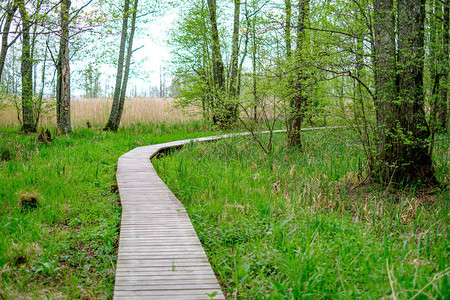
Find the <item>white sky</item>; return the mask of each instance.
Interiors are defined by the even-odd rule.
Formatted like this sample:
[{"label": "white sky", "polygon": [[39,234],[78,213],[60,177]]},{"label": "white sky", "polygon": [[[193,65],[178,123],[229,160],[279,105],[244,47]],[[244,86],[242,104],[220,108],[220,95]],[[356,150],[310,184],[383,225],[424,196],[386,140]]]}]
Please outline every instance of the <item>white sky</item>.
[{"label": "white sky", "polygon": [[[161,16],[156,17],[147,24],[139,24],[139,19],[137,25],[145,27],[144,34],[136,34],[133,43],[133,49],[141,48],[133,53],[133,60],[139,63],[132,65],[131,72],[135,71],[140,74],[137,76],[130,76],[128,83],[128,93],[130,93],[135,86],[138,91],[147,90],[150,86],[159,87],[160,83],[160,70],[167,66],[171,59],[170,50],[167,44],[168,38],[168,32],[177,16],[177,9],[173,8],[168,10]],[[111,91],[115,81],[116,71],[116,66],[101,65],[100,69],[101,73],[100,84],[103,93],[109,83],[109,90]],[[78,85],[73,85],[72,96],[83,96],[84,92]],[[77,66],[71,66],[71,70],[76,72],[78,68],[83,68],[82,63]],[[170,74],[166,73],[166,84],[170,84]]]},{"label": "white sky", "polygon": [[148,79],[149,83],[142,82],[142,84],[149,84],[153,86],[159,86],[160,78],[160,68],[165,66],[171,60],[170,49],[167,44],[168,38],[168,31],[176,17],[177,16],[173,11],[156,20],[147,25],[149,32],[149,37],[135,39],[134,49],[144,46],[142,48],[133,54],[136,61],[142,61],[142,68],[149,73]]}]

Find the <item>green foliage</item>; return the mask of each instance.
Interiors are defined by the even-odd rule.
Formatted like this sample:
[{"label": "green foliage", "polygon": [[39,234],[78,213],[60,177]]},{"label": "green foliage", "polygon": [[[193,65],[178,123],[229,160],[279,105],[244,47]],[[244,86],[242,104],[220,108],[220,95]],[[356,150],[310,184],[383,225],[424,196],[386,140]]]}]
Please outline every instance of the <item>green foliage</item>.
[{"label": "green foliage", "polygon": [[210,44],[208,11],[205,3],[194,2],[191,6],[184,4],[181,17],[175,27],[170,33],[171,37],[170,43],[175,49],[174,53],[175,83],[177,90],[180,94],[177,98],[177,104],[182,107],[193,106],[202,108],[204,116],[207,117],[207,111],[211,106],[210,99],[212,91],[211,81],[212,71],[210,52]]},{"label": "green foliage", "polygon": [[[450,194],[448,189],[420,193],[420,186],[403,191],[385,190],[381,186],[366,183],[366,166],[361,156],[363,148],[349,129],[336,133],[325,131],[305,132],[304,151],[300,152],[295,148],[286,148],[284,135],[275,136],[273,151],[267,155],[249,138],[237,138],[209,144],[191,145],[160,160],[152,160],[159,174],[184,204],[227,296],[239,299],[284,299],[375,298],[392,297],[404,299],[417,295],[445,299],[449,293],[450,255],[448,239]],[[449,139],[438,145],[435,159],[440,180],[449,179]]]},{"label": "green foliage", "polygon": [[[226,93],[220,95],[221,100],[238,107],[239,117],[243,120],[252,118],[265,120],[268,115],[272,118],[283,117],[287,124],[296,112],[292,110],[292,99],[299,89],[292,84],[300,77],[301,90],[305,97],[304,118],[310,125],[324,124],[330,115],[337,115],[360,122],[362,116],[371,119],[374,115],[371,91],[373,84],[369,42],[371,38],[369,34],[371,25],[367,24],[368,4],[364,1],[357,1],[350,3],[344,1],[330,2],[311,2],[309,18],[305,22],[307,29],[300,49],[296,49],[297,39],[298,6],[293,2],[291,23],[291,57],[287,54],[285,21],[286,13],[284,4],[255,0],[241,3],[239,42],[239,91],[237,99],[231,99]],[[204,118],[209,118],[213,107],[215,91],[213,83],[211,37],[208,10],[205,0],[186,3],[182,3],[182,12],[171,34],[171,42],[175,59],[173,63],[176,87],[180,94],[176,100],[181,107],[195,106],[202,109]],[[220,31],[221,48],[226,66],[225,79],[229,85],[231,65],[232,41],[231,28],[232,12],[231,3],[219,2],[219,27],[230,29]]]}]

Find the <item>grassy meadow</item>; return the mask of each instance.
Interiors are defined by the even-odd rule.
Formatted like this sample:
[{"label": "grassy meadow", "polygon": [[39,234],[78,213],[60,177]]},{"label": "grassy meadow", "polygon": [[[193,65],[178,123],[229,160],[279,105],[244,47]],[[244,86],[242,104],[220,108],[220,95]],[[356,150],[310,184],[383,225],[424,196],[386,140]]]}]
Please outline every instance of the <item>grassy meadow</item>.
[{"label": "grassy meadow", "polygon": [[389,299],[450,299],[450,241],[449,237],[450,215],[450,192],[448,184],[450,173],[450,140],[444,136],[436,147],[434,157],[439,180],[448,186],[429,190],[419,186],[409,187],[401,191],[383,188],[367,180],[361,148],[349,130],[304,132],[304,152],[285,147],[285,134],[276,134],[274,151],[266,156],[251,138],[238,138],[205,144],[191,145],[153,162],[160,175],[186,207],[228,299]]}]

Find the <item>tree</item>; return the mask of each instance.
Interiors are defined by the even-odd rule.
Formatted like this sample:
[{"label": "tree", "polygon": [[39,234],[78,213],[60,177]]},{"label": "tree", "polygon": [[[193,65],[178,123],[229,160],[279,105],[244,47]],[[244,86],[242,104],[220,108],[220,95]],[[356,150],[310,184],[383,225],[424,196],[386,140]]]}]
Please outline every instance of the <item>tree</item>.
[{"label": "tree", "polygon": [[[180,94],[177,99],[179,106],[196,105],[202,108],[203,116],[211,119],[213,123],[223,127],[227,127],[237,120],[238,109],[241,81],[242,60],[245,55],[240,56],[240,13],[242,1],[233,1],[234,6],[233,13],[233,29],[230,38],[231,42],[228,42],[228,37],[224,32],[224,27],[219,26],[218,15],[222,11],[218,9],[216,0],[200,0],[189,4],[184,11],[176,29],[171,32],[172,37],[171,44],[176,47],[174,54],[176,58],[176,84]],[[225,66],[223,57],[230,57],[229,65]]]},{"label": "tree", "polygon": [[441,64],[442,84],[440,84],[440,97],[438,102],[436,106],[438,126],[438,131],[444,131],[447,129],[448,117],[448,112],[447,114],[448,106],[448,90],[449,60],[449,56],[450,52],[449,50],[450,36],[449,38],[450,30],[450,0],[444,0],[443,4],[442,39],[442,54],[440,58]]},{"label": "tree", "polygon": [[176,26],[171,32],[171,37],[170,44],[176,49],[173,52],[175,58],[173,63],[176,65],[175,78],[173,84],[176,88],[179,94],[176,100],[177,105],[181,107],[196,106],[201,108],[204,119],[211,119],[212,97],[212,79],[210,57],[211,59],[210,51],[211,45],[209,37],[209,11],[204,1],[192,3],[189,7],[183,6],[181,17]]},{"label": "tree", "polygon": [[[379,133],[380,145],[378,151],[378,164],[375,169],[374,175],[384,183],[412,183],[420,181],[432,184],[436,181],[434,174],[429,147],[429,140],[430,132],[425,118],[424,105],[423,77],[424,61],[424,35],[425,1],[399,0],[395,8],[393,0],[375,0],[374,4],[375,66],[375,78],[377,117],[377,122],[380,127]],[[397,9],[398,35],[395,34],[395,14]]]},{"label": "tree", "polygon": [[218,123],[224,125],[230,121],[231,115],[227,108],[224,100],[225,92],[225,87],[224,66],[222,58],[217,20],[217,4],[216,0],[207,0],[209,12],[210,26],[212,51],[211,55],[212,65],[212,71],[213,79],[212,84],[213,101],[212,99],[213,117],[213,123],[216,124]]},{"label": "tree", "polygon": [[4,25],[2,31],[2,37],[0,55],[0,83],[2,79],[2,75],[5,63],[8,48],[14,43],[16,39],[15,39],[10,43],[8,43],[8,37],[10,30],[11,24],[13,20],[18,5],[15,1],[11,1],[13,2],[7,4],[5,11],[5,18]]},{"label": "tree", "polygon": [[34,120],[33,115],[33,107],[32,103],[33,91],[32,84],[33,62],[32,62],[29,26],[29,17],[25,5],[24,0],[19,0],[18,2],[19,10],[21,15],[22,27],[22,51],[21,64],[22,86],[22,130],[25,132],[36,132],[37,130]]},{"label": "tree", "polygon": [[[134,0],[133,10],[130,11],[130,6],[131,0],[125,0],[123,10],[122,29],[119,54],[117,69],[116,81],[113,98],[113,102],[108,122],[102,130],[117,131],[119,126],[123,110],[126,93],[128,79],[131,61],[131,57],[133,50],[133,40],[135,31],[137,10],[138,8],[138,0]],[[128,34],[128,18],[131,11],[132,15],[131,28]],[[126,60],[125,57],[125,47],[127,49]]]},{"label": "tree", "polygon": [[97,67],[94,67],[92,63],[89,63],[87,67],[83,72],[82,74],[84,78],[84,82],[83,86],[85,93],[85,97],[90,98],[98,98],[100,93],[100,76],[101,74]]},{"label": "tree", "polygon": [[[288,143],[292,146],[296,146],[301,147],[301,130],[307,98],[303,86],[305,79],[305,75],[303,70],[304,66],[303,49],[305,41],[305,30],[309,12],[309,0],[299,0],[298,9],[297,37],[296,42],[295,61],[296,77],[294,83],[294,92],[291,102],[291,109],[288,130]],[[290,51],[290,34],[286,42],[288,54]],[[290,7],[286,7],[287,17],[285,18],[290,20]],[[285,3],[290,5],[290,1]]]},{"label": "tree", "polygon": [[429,1],[428,9],[429,21],[429,41],[427,46],[428,50],[428,61],[430,69],[430,80],[429,89],[430,99],[429,104],[431,109],[430,114],[430,126],[432,132],[445,131],[447,119],[448,78],[449,44],[449,10],[447,1]]},{"label": "tree", "polygon": [[251,76],[252,82],[251,91],[252,89],[253,103],[253,118],[254,122],[258,122],[258,106],[261,106],[262,101],[259,96],[258,83],[258,53],[261,46],[257,36],[258,13],[260,9],[258,1],[252,1],[251,5],[252,9],[251,14],[247,4],[245,14],[248,31],[245,36],[250,36],[251,42],[251,58],[252,72]]},{"label": "tree", "polygon": [[291,38],[291,25],[292,11],[292,7],[291,0],[285,0],[285,38],[286,56],[289,60],[290,59],[292,55]]},{"label": "tree", "polygon": [[61,133],[70,133],[72,129],[71,127],[70,108],[70,76],[69,53],[69,11],[71,3],[70,0],[61,0],[60,22],[61,26],[60,47],[58,58],[57,73],[58,75],[57,80],[57,130]]},{"label": "tree", "polygon": [[240,84],[238,76],[239,76],[239,41],[240,19],[240,12],[241,0],[234,0],[234,14],[233,27],[232,42],[231,67],[229,87],[229,92],[232,104],[234,108],[233,115],[233,119],[237,119],[237,103],[240,91],[239,86]]}]

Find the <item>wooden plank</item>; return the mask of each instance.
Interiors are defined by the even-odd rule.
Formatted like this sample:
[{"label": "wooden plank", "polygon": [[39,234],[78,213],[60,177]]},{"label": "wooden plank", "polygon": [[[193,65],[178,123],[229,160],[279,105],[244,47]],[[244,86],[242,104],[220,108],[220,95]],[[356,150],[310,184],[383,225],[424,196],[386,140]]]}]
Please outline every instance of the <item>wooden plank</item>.
[{"label": "wooden plank", "polygon": [[187,273],[181,273],[179,272],[175,273],[171,272],[171,274],[156,274],[134,273],[127,272],[123,273],[119,273],[116,277],[118,281],[115,282],[129,281],[133,282],[144,281],[155,281],[174,282],[186,280],[208,281],[212,281],[216,282],[217,280],[214,274],[208,273],[210,274],[193,274],[193,272]]},{"label": "wooden plank", "polygon": [[147,233],[151,233],[153,237],[157,237],[159,236],[163,237],[168,236],[170,237],[173,233],[174,237],[177,234],[181,234],[182,236],[186,236],[191,235],[196,236],[196,232],[194,234],[190,228],[177,228],[175,232],[174,230],[168,228],[154,227],[155,228],[145,227],[141,227],[134,229],[129,227],[127,228],[121,228],[120,232],[123,233],[130,233],[135,232],[140,233],[138,232]]},{"label": "wooden plank", "polygon": [[139,259],[146,260],[175,260],[173,261],[196,259],[204,259],[204,257],[203,253],[199,254],[189,254],[179,253],[175,255],[168,254],[164,255],[156,255],[153,253],[145,255],[146,254],[130,255],[123,255],[121,256],[121,260],[125,261],[126,260],[141,260]]},{"label": "wooden plank", "polygon": [[135,276],[141,278],[145,277],[166,276],[174,276],[172,277],[180,276],[184,276],[188,275],[195,278],[205,276],[215,276],[212,270],[197,270],[191,269],[187,270],[177,269],[175,271],[167,270],[149,269],[143,270],[126,269],[121,269],[116,272],[116,277]]},{"label": "wooden plank", "polygon": [[[178,296],[182,295],[183,296],[190,296],[190,299],[211,299],[206,295],[216,292],[220,292],[214,299],[224,299],[224,297],[218,295],[222,294],[221,291],[213,288],[212,289],[186,290],[173,290],[169,289],[163,290],[159,290],[155,291],[149,290],[129,290],[125,291],[123,290],[119,290],[115,291],[115,295],[120,296],[138,296],[142,297],[144,296],[148,299],[147,297],[155,297],[155,299],[160,299],[159,296],[173,296],[172,300],[179,299]],[[197,298],[199,297],[205,297],[203,298]]]},{"label": "wooden plank", "polygon": [[130,228],[119,231],[123,238],[132,237],[138,237],[151,236],[152,240],[160,240],[175,239],[177,238],[182,240],[195,238],[198,236],[190,230],[186,230],[182,231],[174,230],[131,230]]},{"label": "wooden plank", "polygon": [[202,270],[206,272],[208,271],[209,272],[211,268],[209,264],[198,265],[194,264],[187,265],[183,266],[170,265],[170,264],[164,266],[160,265],[154,266],[150,265],[142,266],[144,265],[132,264],[129,265],[125,264],[120,264],[120,269],[126,271],[140,271],[144,272],[148,270],[149,271],[157,271],[155,270],[164,271],[169,271],[173,272],[180,271],[191,271],[195,272],[197,270]]},{"label": "wooden plank", "polygon": [[200,269],[204,267],[210,267],[209,261],[201,261],[195,262],[197,261],[173,260],[140,260],[136,259],[134,260],[119,260],[117,263],[117,267],[133,267],[138,269],[147,268],[147,267],[152,268],[167,268],[174,271],[179,268],[184,269],[191,268]]},{"label": "wooden plank", "polygon": [[139,248],[136,252],[135,250],[134,252],[132,248],[124,248],[120,249],[121,252],[128,257],[134,255],[138,256],[139,255],[144,255],[163,256],[167,256],[171,255],[173,257],[179,255],[181,256],[183,253],[187,255],[205,255],[204,251],[197,250],[193,250],[186,252],[187,251],[177,250],[172,250],[169,248],[165,249],[165,251],[161,249],[154,249],[148,250],[145,248],[150,248],[146,246]]},{"label": "wooden plank", "polygon": [[132,258],[122,259],[118,260],[118,264],[134,264],[142,266],[153,265],[157,266],[159,265],[164,266],[168,265],[169,266],[173,264],[180,266],[187,266],[191,265],[194,266],[207,265],[210,263],[206,257],[188,258],[182,258],[180,257],[176,259],[174,258],[168,257],[156,259],[152,258],[150,254],[146,256],[141,256],[138,258]]},{"label": "wooden plank", "polygon": [[118,285],[116,291],[174,291],[196,291],[200,290],[203,295],[204,290],[212,290],[212,291],[216,290],[216,283],[212,284],[199,283],[187,284],[183,284],[179,283],[171,284],[164,283],[160,284],[156,284],[134,285]]},{"label": "wooden plank", "polygon": [[[165,295],[163,296],[158,296],[157,299],[160,300],[175,300],[173,299],[180,300],[193,300],[193,297],[189,295],[176,295],[176,297],[169,295]],[[130,300],[137,299],[142,299],[142,296],[134,296],[129,295],[125,296],[116,296],[113,298],[118,299],[132,299]],[[226,299],[223,297],[216,296],[212,298],[208,297],[198,296],[200,297],[195,297],[194,299],[202,300],[203,299],[208,300],[212,299],[219,300]]]},{"label": "wooden plank", "polygon": [[122,253],[127,256],[136,255],[151,255],[156,256],[160,255],[163,256],[172,255],[172,257],[179,255],[185,254],[188,255],[203,255],[206,253],[202,250],[196,250],[198,249],[187,251],[186,251],[182,249],[166,249],[166,251],[163,250],[158,248],[154,249],[149,249],[150,247],[144,245],[134,250],[132,247],[124,247],[119,250]]},{"label": "wooden plank", "polygon": [[160,276],[156,275],[152,276],[136,276],[130,275],[127,277],[118,277],[116,284],[118,286],[130,286],[154,285],[166,285],[189,284],[217,284],[217,279],[214,277],[205,275],[201,276],[197,276],[194,278],[186,276],[171,276],[173,277],[165,276]]},{"label": "wooden plank", "polygon": [[145,245],[146,244],[152,245],[156,244],[179,245],[198,244],[198,240],[196,236],[192,235],[186,236],[167,236],[165,237],[155,234],[154,238],[150,237],[146,234],[141,235],[137,233],[127,234],[121,233],[122,240],[136,240],[139,242],[146,241]]},{"label": "wooden plank", "polygon": [[202,245],[195,236],[189,236],[190,239],[184,238],[172,238],[162,239],[158,238],[154,240],[149,237],[133,237],[127,236],[119,239],[124,242],[121,246],[119,243],[119,249],[129,248],[130,246],[137,247],[145,247],[152,246],[153,249],[160,248],[164,248],[164,246],[172,246],[176,249],[183,250],[187,252],[191,250],[195,250],[198,245]]}]

